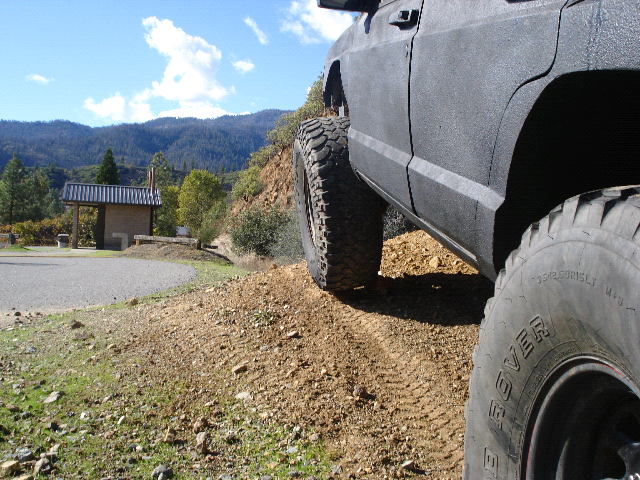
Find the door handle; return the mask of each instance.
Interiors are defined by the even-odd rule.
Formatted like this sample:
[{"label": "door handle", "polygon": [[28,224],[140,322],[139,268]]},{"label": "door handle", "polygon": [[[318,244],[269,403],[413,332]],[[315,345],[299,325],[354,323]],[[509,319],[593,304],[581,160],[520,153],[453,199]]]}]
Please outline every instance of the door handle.
[{"label": "door handle", "polygon": [[391,14],[388,20],[388,23],[399,27],[408,27],[417,24],[419,13],[419,9],[408,9],[406,10],[401,10],[393,14]]}]

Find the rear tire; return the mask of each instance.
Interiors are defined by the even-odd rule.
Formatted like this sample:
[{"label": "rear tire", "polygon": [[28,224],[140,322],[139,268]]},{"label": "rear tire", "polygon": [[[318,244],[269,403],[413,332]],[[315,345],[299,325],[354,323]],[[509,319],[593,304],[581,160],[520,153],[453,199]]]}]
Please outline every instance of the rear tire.
[{"label": "rear tire", "polygon": [[494,298],[488,302],[480,332],[480,342],[474,353],[474,368],[470,382],[470,398],[466,409],[465,458],[465,479],[624,479],[640,476],[640,187],[627,187],[585,194],[570,199],[528,229],[519,248],[511,254],[497,280]]},{"label": "rear tire", "polygon": [[347,290],[366,285],[376,279],[380,264],[382,247],[382,222],[383,202],[370,188],[355,175],[350,165],[347,142],[347,135],[350,123],[348,117],[328,117],[309,120],[302,123],[298,131],[293,150],[293,166],[297,212],[304,250],[309,271],[316,284],[324,290],[333,291]]}]

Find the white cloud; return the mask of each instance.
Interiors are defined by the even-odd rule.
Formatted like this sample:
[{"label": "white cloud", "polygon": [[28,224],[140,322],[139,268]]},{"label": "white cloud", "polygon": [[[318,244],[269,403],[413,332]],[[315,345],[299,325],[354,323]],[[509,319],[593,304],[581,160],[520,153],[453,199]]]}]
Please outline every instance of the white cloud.
[{"label": "white cloud", "polygon": [[233,63],[234,68],[239,72],[243,74],[247,73],[254,69],[255,65],[250,61],[252,60],[243,60],[245,61],[240,60]]},{"label": "white cloud", "polygon": [[143,122],[155,118],[151,112],[149,104],[135,101],[135,100],[127,102],[118,91],[114,96],[103,100],[97,104],[91,97],[84,101],[84,108],[85,108],[104,118],[108,118],[116,122]]},{"label": "white cloud", "polygon": [[265,32],[259,29],[256,22],[250,17],[245,17],[244,20],[245,24],[249,26],[253,31],[257,37],[260,43],[264,45],[268,43],[268,37]]},{"label": "white cloud", "polygon": [[45,85],[52,81],[54,79],[48,79],[40,75],[35,74],[31,74],[26,76],[26,81],[31,81]]},{"label": "white cloud", "polygon": [[[167,64],[161,81],[154,81],[151,86],[128,101],[119,93],[98,103],[92,97],[85,100],[84,107],[101,117],[108,118],[117,122],[140,122],[163,116],[209,118],[228,114],[223,109],[211,103],[222,99],[235,91],[232,86],[229,90],[218,83],[216,76],[222,55],[218,49],[201,38],[189,35],[168,20],[158,20],[155,16],[143,19],[142,23],[146,30],[145,39],[149,46],[167,58]],[[180,107],[162,112],[156,116],[152,113],[150,103],[155,97],[179,103]]]},{"label": "white cloud", "polygon": [[292,33],[297,36],[302,44],[308,44],[319,43],[323,41],[331,42],[336,40],[344,30],[350,26],[353,22],[353,15],[332,10],[318,8],[316,0],[302,0],[300,1],[292,1],[289,7],[286,11],[287,15],[286,19],[281,21],[281,31]]},{"label": "white cloud", "polygon": [[228,115],[230,114],[218,106],[211,105],[209,102],[197,102],[179,101],[180,108],[161,112],[157,117],[193,117],[202,119],[211,118],[216,118],[224,115]]},{"label": "white cloud", "polygon": [[182,29],[175,27],[170,20],[159,20],[155,17],[150,17],[142,21],[148,32],[145,36],[147,43],[169,59],[162,81],[152,83],[152,95],[172,100],[193,102],[197,101],[220,100],[227,95],[228,91],[217,82],[215,77],[222,54],[216,47],[207,43],[204,39],[186,34]]}]

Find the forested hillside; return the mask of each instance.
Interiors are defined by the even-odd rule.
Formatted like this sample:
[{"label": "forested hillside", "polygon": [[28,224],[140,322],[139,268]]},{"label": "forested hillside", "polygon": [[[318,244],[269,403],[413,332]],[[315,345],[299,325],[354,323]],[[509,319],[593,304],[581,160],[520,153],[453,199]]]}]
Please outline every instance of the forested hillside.
[{"label": "forested hillside", "polygon": [[0,166],[4,167],[15,153],[26,166],[54,164],[58,167],[68,169],[100,163],[106,149],[110,146],[118,163],[135,166],[146,166],[155,153],[162,151],[170,164],[176,168],[184,170],[198,168],[214,171],[227,170],[239,170],[252,153],[267,143],[265,136],[285,111],[277,110],[265,110],[255,114],[220,117],[216,119],[203,120],[192,118],[162,118],[139,124],[124,124],[108,127],[93,128],[63,120],[47,122],[23,122],[0,120]]}]

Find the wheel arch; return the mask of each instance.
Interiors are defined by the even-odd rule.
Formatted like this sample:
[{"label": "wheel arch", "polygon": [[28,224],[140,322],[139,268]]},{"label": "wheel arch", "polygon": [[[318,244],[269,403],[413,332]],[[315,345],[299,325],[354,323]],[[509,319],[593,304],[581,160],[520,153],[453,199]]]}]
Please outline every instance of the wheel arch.
[{"label": "wheel arch", "polygon": [[325,107],[332,108],[346,107],[347,103],[345,90],[343,85],[343,81],[341,71],[341,60],[334,60],[325,71],[323,90],[323,95]]},{"label": "wheel arch", "polygon": [[510,252],[518,246],[522,234],[528,226],[569,197],[589,191],[623,185],[640,184],[640,169],[637,164],[640,151],[640,71],[609,70],[576,72],[560,76],[546,86],[531,108],[518,135],[508,169],[504,201],[496,213],[494,230],[493,261],[495,270],[499,271]]}]

